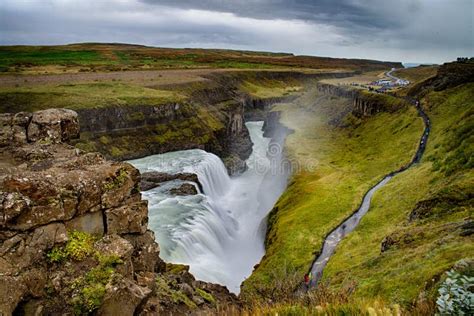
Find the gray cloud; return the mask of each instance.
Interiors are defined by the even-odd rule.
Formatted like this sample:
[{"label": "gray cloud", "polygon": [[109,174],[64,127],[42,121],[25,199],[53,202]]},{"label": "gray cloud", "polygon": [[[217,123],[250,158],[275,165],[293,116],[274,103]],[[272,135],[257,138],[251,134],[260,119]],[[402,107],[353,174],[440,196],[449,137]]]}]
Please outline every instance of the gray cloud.
[{"label": "gray cloud", "polygon": [[208,47],[280,51],[323,56],[369,58],[373,59],[430,62],[440,62],[453,59],[460,55],[473,55],[473,1],[469,0],[404,0],[383,2],[374,0],[242,0],[238,1],[206,0],[197,1],[187,0],[80,0],[2,0],[0,7],[0,44],[55,44],[90,41],[139,43],[149,45],[175,47]]},{"label": "gray cloud", "polygon": [[293,19],[335,23],[344,25],[359,24],[375,27],[384,25],[388,21],[380,21],[381,17],[376,16],[354,1],[348,0],[289,0],[245,0],[233,1],[211,0],[196,1],[190,0],[140,0],[145,3],[171,6],[183,9],[196,9],[212,11],[230,12],[240,16],[251,17],[261,19]]}]

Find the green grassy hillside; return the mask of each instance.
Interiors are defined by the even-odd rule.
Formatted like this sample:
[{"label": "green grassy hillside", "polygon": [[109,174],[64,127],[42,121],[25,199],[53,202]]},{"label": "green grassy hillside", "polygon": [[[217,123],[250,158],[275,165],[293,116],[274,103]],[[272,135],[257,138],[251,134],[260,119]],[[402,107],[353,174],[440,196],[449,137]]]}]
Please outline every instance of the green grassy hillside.
[{"label": "green grassy hillside", "polygon": [[[325,279],[334,287],[341,287],[351,283],[356,285],[355,295],[361,297],[382,297],[388,301],[401,303],[407,305],[414,302],[422,291],[426,291],[427,296],[435,294],[435,285],[445,271],[451,268],[458,260],[474,257],[474,238],[465,230],[472,221],[474,184],[474,136],[473,132],[474,116],[474,84],[469,84],[440,92],[432,92],[425,97],[422,103],[431,118],[433,128],[423,160],[413,168],[402,174],[398,175],[374,196],[372,208],[356,230],[341,242],[334,257],[329,262],[324,275]],[[389,242],[386,250],[382,252],[381,245],[384,240]]]},{"label": "green grassy hillside", "polygon": [[[296,131],[287,138],[286,147],[290,160],[296,171],[287,189],[270,215],[266,255],[256,270],[243,286],[243,297],[250,297],[256,294],[274,295],[275,280],[295,277],[301,280],[322,245],[325,235],[334,228],[356,209],[360,202],[364,193],[387,173],[397,169],[408,162],[415,153],[418,140],[423,130],[423,124],[412,107],[403,106],[393,113],[383,113],[361,120],[346,114],[352,107],[350,100],[336,97],[320,96],[314,91],[309,91],[294,103],[280,106],[274,110],[282,111],[282,123]],[[336,126],[334,121],[343,120]],[[281,296],[289,294],[282,291]]]},{"label": "green grassy hillside", "polygon": [[[445,278],[444,273],[462,259],[473,259],[472,220],[474,184],[473,175],[473,154],[474,85],[470,83],[442,91],[428,93],[421,101],[432,122],[432,129],[426,152],[421,162],[406,172],[396,176],[374,196],[371,209],[356,229],[343,240],[330,259],[317,292],[298,299],[293,296],[294,286],[300,283],[322,245],[323,238],[359,205],[364,193],[384,175],[406,163],[413,157],[424,126],[412,107],[403,107],[392,113],[383,113],[361,120],[347,114],[351,106],[347,100],[334,97],[320,97],[308,92],[296,105],[282,105],[277,109],[283,112],[282,122],[296,131],[287,138],[286,149],[291,159],[301,165],[316,163],[316,168],[298,170],[292,178],[289,186],[270,215],[267,239],[267,253],[250,278],[245,281],[242,291],[243,297],[250,300],[255,296],[287,303],[258,307],[268,312],[289,315],[301,313],[318,314],[325,311],[337,316],[340,312],[364,314],[376,304],[400,304],[403,309],[416,309],[417,314],[432,313],[439,282]],[[332,312],[327,306],[334,303]]]}]

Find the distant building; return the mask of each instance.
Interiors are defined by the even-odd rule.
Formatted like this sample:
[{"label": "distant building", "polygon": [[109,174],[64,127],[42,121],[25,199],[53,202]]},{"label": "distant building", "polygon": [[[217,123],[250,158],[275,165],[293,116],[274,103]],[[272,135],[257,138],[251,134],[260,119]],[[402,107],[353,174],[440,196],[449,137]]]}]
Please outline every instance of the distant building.
[{"label": "distant building", "polygon": [[375,85],[386,86],[388,86],[392,84],[392,81],[391,80],[381,79],[382,80],[377,80],[375,83]]},{"label": "distant building", "polygon": [[403,86],[405,86],[409,84],[410,82],[407,80],[401,79],[397,79],[396,81],[396,85]]}]

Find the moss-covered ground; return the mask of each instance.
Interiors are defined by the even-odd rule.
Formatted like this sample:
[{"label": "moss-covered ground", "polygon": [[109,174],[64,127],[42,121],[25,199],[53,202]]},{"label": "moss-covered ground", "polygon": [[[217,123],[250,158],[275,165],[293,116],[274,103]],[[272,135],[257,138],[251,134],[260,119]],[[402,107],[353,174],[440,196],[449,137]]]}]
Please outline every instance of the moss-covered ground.
[{"label": "moss-covered ground", "polygon": [[[116,267],[124,263],[119,257],[112,255],[105,255],[96,250],[95,243],[100,238],[83,232],[73,231],[68,233],[69,239],[65,245],[55,247],[48,252],[47,256],[51,264],[51,268],[61,270],[66,269],[70,273],[72,277],[64,278],[64,289],[59,293],[51,284],[47,288],[51,301],[46,304],[56,301],[61,301],[60,305],[67,305],[62,308],[68,311],[72,311],[76,315],[84,315],[94,312],[101,305],[105,295],[107,283],[111,281],[116,271]],[[71,267],[73,263],[78,265],[77,271],[73,271]]]}]

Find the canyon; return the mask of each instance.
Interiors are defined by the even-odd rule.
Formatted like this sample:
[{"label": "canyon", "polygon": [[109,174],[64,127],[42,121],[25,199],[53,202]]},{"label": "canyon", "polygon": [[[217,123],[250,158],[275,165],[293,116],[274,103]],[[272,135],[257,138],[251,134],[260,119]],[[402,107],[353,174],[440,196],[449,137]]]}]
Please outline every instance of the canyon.
[{"label": "canyon", "polygon": [[[361,224],[338,245],[321,277],[321,284],[338,294],[349,286],[352,296],[372,299],[375,286],[386,304],[401,304],[403,309],[419,308],[422,295],[433,300],[434,283],[428,283],[451,267],[471,267],[470,259],[459,252],[424,249],[440,243],[450,249],[464,249],[468,255],[472,221],[468,215],[472,193],[468,178],[459,177],[459,172],[472,172],[463,157],[468,150],[463,120],[470,120],[472,66],[449,64],[440,67],[436,76],[394,94],[377,94],[336,84],[327,84],[319,81],[357,76],[361,72],[395,65],[375,63],[372,68],[307,71],[298,70],[232,71],[204,72],[197,81],[161,83],[151,88],[174,95],[172,99],[144,99],[130,104],[54,109],[0,114],[0,169],[1,215],[0,248],[1,292],[0,310],[6,314],[58,314],[65,313],[109,315],[119,313],[144,315],[253,313],[252,304],[269,304],[273,313],[284,307],[272,303],[295,304],[293,293],[299,287],[315,256],[324,251],[323,241],[360,203],[365,193],[388,172],[394,178],[374,196],[372,209],[362,218]],[[423,125],[410,101],[419,97],[421,108],[433,118],[433,139],[428,142],[426,156],[416,154]],[[417,284],[406,284],[403,265],[394,268],[393,259],[403,257],[403,251],[410,252],[420,271]],[[418,257],[429,252],[443,263],[432,267]],[[419,183],[417,195],[406,193],[403,202],[392,195],[401,190],[415,192],[409,183]],[[17,101],[10,92],[0,93],[9,110]],[[417,164],[399,176],[392,172],[406,166],[414,156]],[[390,268],[401,272],[384,283],[382,275]],[[314,299],[309,296],[296,303],[303,312],[313,310],[304,301]],[[371,234],[372,253],[358,240]],[[447,144],[456,132],[460,143],[452,151]],[[407,287],[403,295],[393,296],[403,285]],[[383,229],[373,230],[375,216]],[[436,164],[451,166],[449,170],[431,167]],[[366,274],[376,265],[375,277]],[[37,98],[17,108],[32,106]],[[392,218],[396,225],[376,217]],[[456,207],[447,212],[445,202]],[[429,233],[428,225],[439,235]],[[455,126],[447,130],[447,121]]]}]

